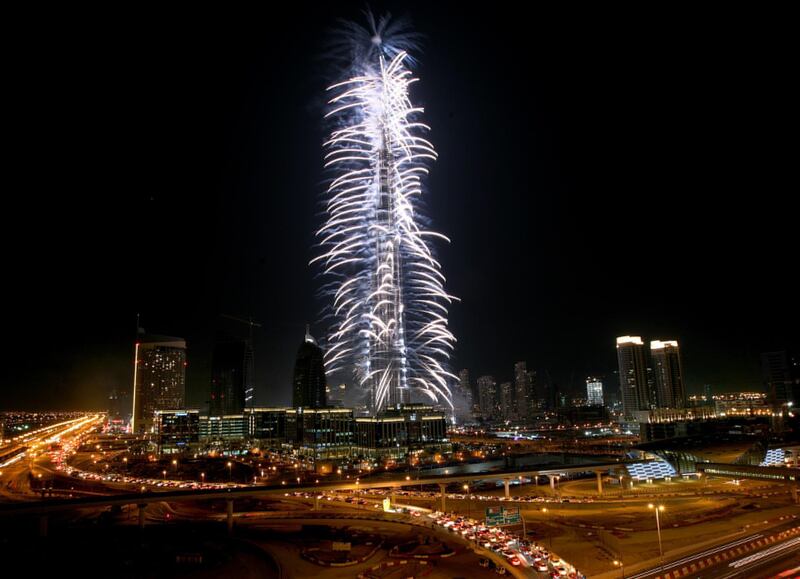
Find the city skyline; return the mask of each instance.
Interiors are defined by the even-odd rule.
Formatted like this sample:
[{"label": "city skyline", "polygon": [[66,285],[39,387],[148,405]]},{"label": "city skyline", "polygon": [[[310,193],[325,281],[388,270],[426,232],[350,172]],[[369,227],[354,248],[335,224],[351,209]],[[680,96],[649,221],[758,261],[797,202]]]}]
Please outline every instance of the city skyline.
[{"label": "city skyline", "polygon": [[[767,272],[784,270],[795,250],[790,211],[782,210],[784,148],[777,132],[785,55],[779,34],[754,49],[731,45],[735,35],[716,26],[710,14],[685,30],[677,47],[672,32],[679,21],[645,32],[614,23],[600,31],[588,15],[564,27],[544,18],[532,25],[492,14],[453,13],[447,6],[415,6],[393,11],[409,14],[423,37],[418,93],[440,155],[431,178],[430,212],[455,243],[440,250],[449,290],[463,301],[451,310],[451,327],[459,339],[452,368],[469,368],[472,376],[495,375],[500,383],[513,379],[513,364],[520,360],[578,392],[586,375],[611,373],[617,364],[608,342],[623,334],[676,338],[681,343],[689,394],[702,388],[753,389],[761,385],[759,354],[797,345],[792,329],[799,324],[790,283],[766,281]],[[55,30],[27,54],[39,75],[17,70],[14,97],[27,123],[11,131],[29,154],[21,165],[27,174],[40,175],[35,195],[16,195],[11,204],[29,243],[9,243],[12,304],[8,320],[17,337],[8,354],[17,361],[1,382],[3,408],[46,408],[58,401],[72,408],[102,408],[112,388],[131,385],[135,314],[141,311],[146,329],[186,338],[188,405],[203,407],[211,377],[211,353],[220,313],[252,316],[264,325],[254,333],[259,403],[288,403],[297,335],[319,310],[310,260],[321,183],[322,95],[329,80],[317,64],[329,26],[336,17],[357,15],[362,7],[353,3],[287,19],[287,25],[269,36],[260,27],[243,25],[220,46],[205,45],[203,35],[184,27],[153,28],[151,44],[134,49],[141,26],[111,34],[77,25],[87,44],[60,43],[55,55],[50,48],[63,32]],[[666,289],[655,282],[654,252],[677,255],[677,282]],[[44,100],[53,81],[73,88],[54,100]],[[731,46],[731,54],[717,60],[714,46]],[[769,91],[753,88],[768,77]],[[273,58],[289,51],[293,59]]]}]

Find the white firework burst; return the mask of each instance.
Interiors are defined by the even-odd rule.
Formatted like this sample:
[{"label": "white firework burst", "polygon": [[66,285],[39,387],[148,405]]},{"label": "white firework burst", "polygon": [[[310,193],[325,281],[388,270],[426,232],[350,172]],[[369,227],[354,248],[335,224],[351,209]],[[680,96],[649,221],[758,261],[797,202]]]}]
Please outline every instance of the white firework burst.
[{"label": "white firework burst", "polygon": [[411,47],[413,36],[404,32],[403,27],[384,17],[377,23],[369,16],[371,29],[348,25],[349,59],[345,68],[349,77],[330,86],[327,117],[333,129],[325,145],[325,167],[332,174],[325,196],[325,224],[316,232],[320,253],[314,260],[327,280],[322,290],[328,297],[330,322],[325,361],[328,374],[352,369],[373,414],[395,405],[422,399],[452,407],[450,385],[457,378],[447,370],[455,339],[448,327],[448,306],[455,298],[444,290],[445,279],[432,247],[433,238],[448,238],[426,228],[422,209],[423,179],[428,173],[427,165],[437,157],[433,145],[424,136],[430,129],[420,119],[423,109],[410,103],[409,86],[416,81],[408,67],[410,59],[405,49]]}]

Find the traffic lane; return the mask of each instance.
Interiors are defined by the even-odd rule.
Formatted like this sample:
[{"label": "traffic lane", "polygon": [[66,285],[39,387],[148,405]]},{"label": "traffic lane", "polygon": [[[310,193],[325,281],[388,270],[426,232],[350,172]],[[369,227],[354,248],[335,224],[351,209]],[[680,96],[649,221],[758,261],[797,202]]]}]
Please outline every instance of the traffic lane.
[{"label": "traffic lane", "polygon": [[787,541],[784,549],[766,554],[761,558],[749,563],[743,563],[737,567],[733,567],[731,563],[726,567],[712,569],[710,573],[702,577],[709,579],[727,579],[742,578],[765,577],[796,578],[800,577],[800,545]]},{"label": "traffic lane", "polygon": [[800,527],[796,520],[791,520],[759,533],[755,533],[678,559],[665,562],[663,566],[657,565],[646,571],[629,575],[629,579],[651,579],[668,577],[672,579],[685,576],[700,577],[705,577],[737,561],[766,550],[774,546],[796,538],[800,538]]}]

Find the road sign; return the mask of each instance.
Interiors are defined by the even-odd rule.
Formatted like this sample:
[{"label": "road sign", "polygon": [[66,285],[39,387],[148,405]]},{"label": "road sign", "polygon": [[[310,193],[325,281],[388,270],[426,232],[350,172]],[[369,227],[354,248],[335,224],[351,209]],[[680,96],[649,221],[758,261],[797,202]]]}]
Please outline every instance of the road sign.
[{"label": "road sign", "polygon": [[489,507],[485,508],[486,525],[502,525],[521,524],[521,516],[519,507]]},{"label": "road sign", "polygon": [[504,512],[502,507],[487,507],[485,510],[486,525],[500,525],[504,524]]},{"label": "road sign", "polygon": [[513,524],[521,524],[521,516],[519,507],[503,507],[504,524],[508,525]]}]

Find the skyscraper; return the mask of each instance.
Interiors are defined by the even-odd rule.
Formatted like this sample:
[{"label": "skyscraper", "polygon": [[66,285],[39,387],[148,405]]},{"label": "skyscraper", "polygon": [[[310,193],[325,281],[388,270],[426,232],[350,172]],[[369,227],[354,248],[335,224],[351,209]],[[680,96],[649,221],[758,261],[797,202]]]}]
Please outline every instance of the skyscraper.
[{"label": "skyscraper", "polygon": [[153,430],[155,410],[172,410],[181,408],[184,404],[185,388],[186,344],[182,338],[150,335],[141,335],[135,345],[133,400],[131,431],[135,433],[149,433]]},{"label": "skyscraper", "polygon": [[315,340],[310,334],[307,326],[304,339],[298,350],[294,371],[293,382],[293,408],[322,408],[326,406],[326,376],[323,362],[324,356],[322,349],[318,346]]},{"label": "skyscraper", "polygon": [[503,382],[500,387],[500,414],[504,420],[510,420],[515,417],[514,394],[514,388],[511,382]]},{"label": "skyscraper", "polygon": [[514,386],[514,409],[517,418],[522,421],[526,421],[529,417],[531,413],[531,403],[533,396],[531,378],[530,374],[527,370],[526,361],[520,361],[515,363],[514,370],[515,381]]},{"label": "skyscraper", "polygon": [[326,370],[334,377],[340,370],[354,373],[354,387],[363,390],[373,415],[400,404],[424,400],[452,408],[450,388],[458,378],[447,369],[455,339],[448,326],[448,308],[453,299],[444,288],[445,279],[433,246],[434,238],[447,238],[431,230],[421,202],[429,163],[437,157],[432,145],[424,136],[428,128],[421,120],[422,109],[411,104],[409,89],[412,78],[409,38],[401,23],[389,21],[388,16],[364,26],[349,22],[344,31],[353,50],[338,82],[329,88],[327,120],[332,131],[325,143],[325,166],[330,176],[324,208],[326,222],[316,233],[320,252],[313,261],[321,265],[330,323],[326,344]]},{"label": "skyscraper", "polygon": [[213,350],[212,359],[210,414],[214,416],[218,416],[242,414],[246,404],[248,380],[253,357],[248,341],[226,337],[218,337]]},{"label": "skyscraper", "polygon": [[492,419],[497,417],[497,400],[498,396],[497,389],[497,384],[493,376],[480,376],[477,381],[479,396],[479,402],[481,417],[486,420]]},{"label": "skyscraper", "polygon": [[621,336],[616,339],[616,344],[619,368],[620,389],[623,406],[624,419],[631,420],[636,418],[636,412],[649,409],[648,383],[647,370],[643,341],[640,336]]},{"label": "skyscraper", "polygon": [[587,400],[588,405],[593,406],[604,406],[603,385],[602,379],[597,377],[590,376],[586,378]]},{"label": "skyscraper", "polygon": [[650,342],[656,399],[656,405],[660,408],[668,408],[681,409],[686,407],[686,396],[679,345],[677,341],[673,340],[667,341],[655,340]]},{"label": "skyscraper", "polygon": [[796,405],[800,405],[800,360],[786,350],[761,353],[761,362],[762,378],[768,401],[775,405],[792,402]]}]

